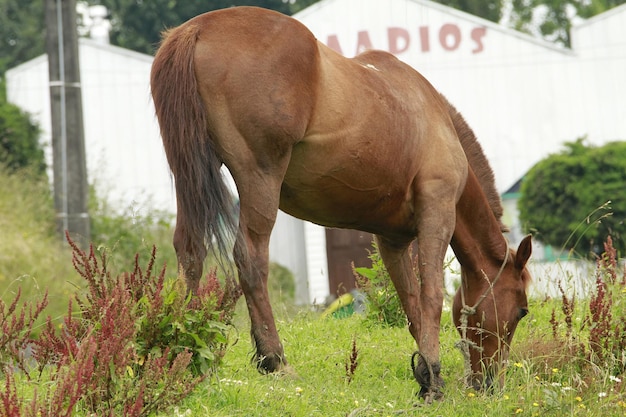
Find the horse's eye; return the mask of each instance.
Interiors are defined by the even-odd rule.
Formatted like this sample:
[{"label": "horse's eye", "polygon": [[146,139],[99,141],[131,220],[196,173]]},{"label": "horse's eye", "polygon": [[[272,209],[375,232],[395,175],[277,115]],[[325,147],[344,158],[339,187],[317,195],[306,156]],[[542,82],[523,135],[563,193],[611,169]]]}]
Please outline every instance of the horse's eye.
[{"label": "horse's eye", "polygon": [[518,320],[520,320],[526,316],[529,312],[528,308],[523,307],[525,308],[520,308],[518,316]]}]

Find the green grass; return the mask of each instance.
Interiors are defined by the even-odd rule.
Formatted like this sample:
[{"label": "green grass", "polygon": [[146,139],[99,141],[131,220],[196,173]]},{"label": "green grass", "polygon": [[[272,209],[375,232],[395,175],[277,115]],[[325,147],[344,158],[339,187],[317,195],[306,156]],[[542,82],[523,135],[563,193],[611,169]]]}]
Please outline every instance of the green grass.
[{"label": "green grass", "polygon": [[[531,302],[531,314],[521,322],[513,341],[506,385],[503,391],[490,395],[465,388],[462,356],[454,346],[459,338],[451,323],[449,308],[444,314],[441,333],[442,371],[446,384],[444,400],[427,406],[415,396],[419,388],[410,371],[410,359],[416,345],[405,328],[384,328],[372,325],[358,316],[341,319],[321,319],[319,312],[301,311],[286,302],[290,289],[279,285],[274,293],[284,291],[283,297],[274,296],[278,327],[293,374],[287,375],[260,375],[250,361],[252,354],[247,314],[243,300],[239,303],[236,324],[222,367],[175,410],[162,416],[406,416],[626,416],[626,376],[610,373],[615,369],[624,369],[623,363],[603,368],[594,365],[576,352],[580,339],[575,329],[584,328],[589,305],[588,300],[578,300],[573,318],[575,331],[572,339],[566,339],[560,300]],[[23,173],[10,176],[0,173],[0,298],[9,302],[20,285],[23,290],[23,300],[38,299],[45,289],[50,290],[50,305],[44,314],[56,317],[65,314],[69,297],[82,282],[72,267],[70,250],[54,234],[52,205],[46,183],[34,183]],[[157,262],[160,268],[164,259],[172,259],[171,231],[153,230],[150,224],[140,224],[124,235],[128,225],[123,218],[107,217],[105,212],[101,219],[103,228],[111,234],[111,239],[95,243],[97,248],[106,247],[114,252],[113,269],[125,268],[125,258],[131,264],[133,256],[128,254],[126,246],[145,255],[153,241],[163,251]],[[347,377],[345,367],[351,352],[354,339],[358,350],[358,365],[350,383]],[[553,339],[550,319],[554,308],[561,323],[559,340]],[[175,266],[169,261],[168,276],[175,275]],[[20,390],[29,389],[29,384],[20,384]]]},{"label": "green grass", "polygon": [[[513,343],[505,388],[497,394],[479,393],[465,387],[463,380],[464,366],[460,352],[454,346],[459,337],[452,325],[449,311],[444,314],[441,337],[442,353],[442,372],[446,383],[444,400],[427,406],[416,397],[418,386],[411,373],[409,360],[416,347],[406,329],[371,326],[359,316],[342,319],[321,319],[317,313],[301,312],[290,318],[285,316],[278,320],[278,325],[288,359],[296,375],[260,375],[250,361],[252,351],[247,324],[242,321],[238,326],[238,335],[225,356],[223,365],[215,376],[204,384],[175,411],[174,415],[199,416],[393,416],[401,415],[430,416],[501,416],[508,415],[531,416],[626,416],[626,398],[621,377],[611,377],[607,370],[599,369],[571,356],[565,345],[553,341],[550,316],[556,302],[533,302],[531,306],[531,315],[520,325]],[[351,351],[353,337],[356,341],[359,363],[351,383],[347,381],[345,366]]]},{"label": "green grass", "polygon": [[65,248],[61,240],[54,232],[54,212],[48,185],[44,179],[37,181],[27,172],[18,172],[9,176],[0,166],[0,298],[9,304],[14,298],[19,286],[22,290],[22,301],[32,301],[40,299],[45,291],[48,290],[49,306],[45,313],[55,318],[59,318],[67,312],[68,299],[80,283],[80,279],[72,267],[70,251]]},{"label": "green grass", "polygon": [[[21,287],[21,302],[35,302],[41,299],[47,290],[49,303],[40,322],[48,315],[60,323],[68,310],[68,303],[75,293],[84,286],[83,280],[73,268],[71,251],[64,239],[56,233],[54,205],[50,188],[46,178],[37,178],[27,170],[10,173],[0,165],[0,299],[9,305],[14,299],[17,292]],[[103,201],[99,201],[92,195],[90,214],[92,218],[92,243],[97,252],[107,251],[108,270],[115,275],[133,269],[135,253],[140,253],[140,264],[144,264],[149,257],[153,243],[159,248],[157,255],[157,266],[159,270],[165,262],[171,275],[176,273],[176,260],[171,242],[172,230],[168,222],[172,216],[158,211],[151,212],[145,217],[136,217],[132,207],[125,208],[121,214],[116,213]]]}]

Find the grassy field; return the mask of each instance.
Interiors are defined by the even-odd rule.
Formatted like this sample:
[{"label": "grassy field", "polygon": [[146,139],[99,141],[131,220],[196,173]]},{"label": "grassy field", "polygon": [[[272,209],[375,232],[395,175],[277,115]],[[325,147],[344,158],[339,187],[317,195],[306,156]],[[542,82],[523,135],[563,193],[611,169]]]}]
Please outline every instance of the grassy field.
[{"label": "grassy field", "polygon": [[[418,388],[410,369],[410,359],[416,347],[406,328],[385,328],[356,316],[340,319],[321,319],[320,313],[309,308],[300,310],[284,302],[282,297],[274,296],[278,327],[293,373],[279,375],[260,375],[250,361],[252,353],[245,303],[240,299],[228,348],[221,367],[176,408],[159,416],[346,416],[351,417],[362,416],[621,416],[626,415],[626,386],[622,381],[626,367],[626,287],[621,283],[611,294],[611,317],[594,322],[587,321],[591,312],[601,311],[602,303],[594,302],[590,293],[577,301],[567,323],[561,299],[531,301],[529,316],[520,323],[512,347],[505,388],[494,394],[479,393],[465,387],[463,358],[454,345],[460,339],[452,324],[448,305],[444,314],[441,333],[442,355],[442,371],[446,384],[444,401],[424,405],[416,396]],[[22,301],[37,298],[48,288],[51,303],[45,313],[56,319],[66,312],[69,298],[82,284],[71,264],[71,253],[53,234],[51,203],[44,184],[31,183],[23,176],[7,176],[0,173],[0,229],[3,238],[0,242],[0,298],[9,303],[19,286],[23,289]],[[169,231],[152,230],[150,221],[145,225],[124,217],[108,217],[104,215],[98,218],[101,229],[111,234],[110,238],[96,243],[97,248],[113,248],[113,267],[124,268],[123,261],[134,257],[127,251],[144,250],[154,242],[163,250],[160,261],[172,257]],[[609,332],[620,329],[615,335],[619,349],[608,360],[596,361],[588,349],[592,330],[603,321],[611,324]],[[356,366],[352,374],[346,370],[354,345],[357,349]],[[20,393],[28,403],[30,384],[20,385]],[[174,272],[173,262],[169,262],[169,276]],[[155,242],[163,233],[167,236],[163,242]]]},{"label": "grassy field", "polygon": [[47,313],[56,319],[66,313],[69,298],[80,284],[80,280],[71,264],[71,253],[63,248],[62,242],[54,233],[54,214],[51,198],[45,180],[33,181],[27,172],[21,172],[8,176],[0,165],[0,242],[0,298],[9,304],[20,287],[22,292],[21,300],[39,299],[47,290],[50,303]]},{"label": "grassy field", "polygon": [[[358,316],[341,319],[321,319],[317,313],[303,312],[291,316],[279,312],[278,326],[288,358],[294,369],[294,375],[259,375],[250,361],[252,350],[246,322],[237,325],[239,331],[225,357],[223,366],[214,377],[200,388],[173,412],[180,416],[362,416],[503,416],[507,415],[530,416],[617,416],[626,415],[626,397],[623,383],[607,369],[600,369],[572,354],[567,343],[554,341],[550,320],[553,309],[559,302],[532,302],[530,315],[520,325],[513,343],[505,389],[495,394],[479,393],[465,387],[463,380],[464,366],[460,352],[454,347],[459,335],[451,324],[450,312],[445,312],[441,335],[442,351],[442,371],[446,384],[444,400],[427,406],[416,397],[418,387],[411,374],[410,359],[415,347],[406,329],[373,326]],[[354,339],[358,352],[358,365],[350,383],[346,370]],[[582,320],[583,310],[575,314],[576,320]]]}]

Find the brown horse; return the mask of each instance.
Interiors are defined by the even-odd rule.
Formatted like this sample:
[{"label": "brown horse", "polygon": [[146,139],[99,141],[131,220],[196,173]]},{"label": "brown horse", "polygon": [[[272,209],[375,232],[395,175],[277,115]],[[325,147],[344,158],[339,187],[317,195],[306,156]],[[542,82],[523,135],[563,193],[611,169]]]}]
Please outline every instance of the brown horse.
[{"label": "brown horse", "polygon": [[[443,261],[447,246],[451,244],[462,267],[462,285],[454,304],[454,318],[469,344],[473,383],[479,387],[489,386],[500,369],[519,319],[527,312],[526,285],[530,278],[524,267],[532,251],[529,237],[524,240],[517,252],[509,249],[499,220],[502,211],[490,168],[472,132],[457,111],[420,74],[391,55],[380,51],[370,51],[348,60],[317,41],[309,30],[292,18],[260,8],[240,7],[205,13],[166,33],[152,66],[151,87],[164,146],[175,181],[178,207],[174,244],[180,267],[192,292],[197,288],[210,241],[214,239],[220,254],[227,250],[227,234],[233,229],[232,200],[219,172],[222,163],[231,171],[241,202],[233,254],[249,312],[259,370],[272,373],[287,366],[267,295],[268,244],[278,210],[328,227],[351,228],[374,233],[383,259],[406,312],[410,332],[421,350],[413,373],[421,386],[420,394],[430,399],[441,397],[439,337],[443,298]],[[413,273],[408,248],[414,239],[418,239],[419,279]]]}]

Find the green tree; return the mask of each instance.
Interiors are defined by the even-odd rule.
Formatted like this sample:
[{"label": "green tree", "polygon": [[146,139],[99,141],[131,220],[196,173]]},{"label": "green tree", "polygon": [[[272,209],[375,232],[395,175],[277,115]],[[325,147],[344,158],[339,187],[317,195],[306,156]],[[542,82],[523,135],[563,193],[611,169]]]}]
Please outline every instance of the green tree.
[{"label": "green tree", "polygon": [[626,142],[613,142],[600,147],[586,146],[582,138],[575,142],[566,144],[566,149],[560,153],[551,155],[536,164],[527,174],[522,183],[521,190],[521,197],[518,203],[521,222],[526,231],[535,232],[536,238],[546,244],[569,250],[573,249],[584,256],[591,253],[599,255],[603,252],[602,244],[608,235],[612,236],[615,248],[623,255],[626,248],[626,195],[623,188],[626,183]]},{"label": "green tree", "polygon": [[512,7],[509,25],[523,32],[537,34],[547,40],[553,41],[567,47],[571,46],[570,32],[572,25],[572,21],[576,18],[589,18],[622,4],[626,3],[626,0],[511,0]]},{"label": "green tree", "polygon": [[626,0],[588,0],[586,1],[579,1],[575,3],[576,10],[581,17],[586,18],[592,17],[603,12],[620,5],[626,3]]},{"label": "green tree", "polygon": [[39,142],[39,136],[40,130],[38,126],[32,122],[28,114],[22,111],[19,107],[7,102],[4,83],[0,80],[0,164],[6,166],[11,172],[23,168],[30,167],[36,174],[43,175],[45,172],[45,163],[44,154]]},{"label": "green tree", "polygon": [[494,22],[499,22],[502,16],[502,0],[483,0],[479,1],[473,0],[435,0],[435,1],[444,5],[458,9]]},{"label": "green tree", "polygon": [[292,15],[308,7],[313,4],[318,2],[320,0],[284,0],[282,1],[288,4],[289,4],[289,9]]},{"label": "green tree", "polygon": [[[167,28],[178,25],[192,17],[207,11],[239,5],[253,5],[273,9],[288,14],[294,13],[319,0],[194,0],[182,1],[160,0],[141,1],[133,0],[87,0],[89,4],[103,4],[110,10],[113,26],[111,37],[112,43],[123,47],[150,54],[154,51],[160,39],[160,32]],[[0,0],[0,78],[9,69],[44,53],[46,32],[44,10],[44,0]]]},{"label": "green tree", "polygon": [[44,53],[45,45],[44,0],[0,0],[0,78],[10,68]]},{"label": "green tree", "polygon": [[153,54],[160,41],[160,35],[163,30],[176,26],[195,16],[208,11],[235,6],[245,5],[262,7],[272,9],[289,15],[297,3],[291,4],[282,0],[194,0],[182,1],[160,0],[143,1],[127,0],[90,0],[90,4],[101,4],[107,7],[111,15],[112,29],[110,35],[112,43],[122,47],[149,54]]}]

